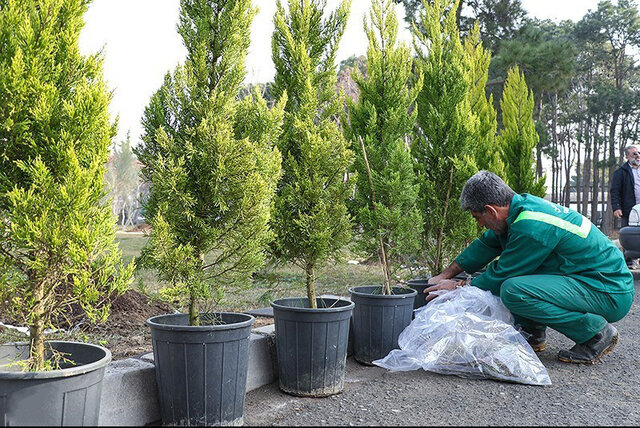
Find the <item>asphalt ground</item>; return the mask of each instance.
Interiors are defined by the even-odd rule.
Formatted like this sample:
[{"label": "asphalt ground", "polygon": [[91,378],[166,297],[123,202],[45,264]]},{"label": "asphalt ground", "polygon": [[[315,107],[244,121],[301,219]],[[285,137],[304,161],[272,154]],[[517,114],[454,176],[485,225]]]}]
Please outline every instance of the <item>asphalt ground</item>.
[{"label": "asphalt ground", "polygon": [[[574,342],[554,331],[548,330],[546,351],[537,354],[548,371],[552,382],[551,386],[533,386],[488,380],[474,380],[426,372],[422,370],[407,372],[391,372],[381,368],[361,365],[352,358],[348,358],[344,391],[340,394],[325,398],[301,398],[288,395],[280,391],[276,382],[247,393],[244,425],[307,426],[327,425],[332,426],[380,425],[391,426],[557,426],[561,425],[596,426],[640,426],[640,283],[636,280],[636,297],[632,309],[625,318],[614,324],[620,333],[620,344],[596,365],[579,365],[563,363],[556,359],[558,351],[572,347]],[[637,270],[633,277],[638,278]]]}]

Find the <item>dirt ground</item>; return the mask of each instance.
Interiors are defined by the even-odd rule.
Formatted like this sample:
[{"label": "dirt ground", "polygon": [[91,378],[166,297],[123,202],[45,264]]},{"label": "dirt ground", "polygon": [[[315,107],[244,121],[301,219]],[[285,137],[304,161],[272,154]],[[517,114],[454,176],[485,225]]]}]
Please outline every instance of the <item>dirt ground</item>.
[{"label": "dirt ground", "polygon": [[[172,307],[164,303],[151,300],[146,296],[134,290],[129,290],[113,302],[110,316],[105,324],[91,327],[92,333],[99,335],[109,342],[105,346],[112,352],[114,361],[116,360],[138,355],[152,351],[151,335],[149,327],[146,326],[145,321],[152,316],[175,312]],[[253,328],[273,323],[272,318],[257,317]]]}]

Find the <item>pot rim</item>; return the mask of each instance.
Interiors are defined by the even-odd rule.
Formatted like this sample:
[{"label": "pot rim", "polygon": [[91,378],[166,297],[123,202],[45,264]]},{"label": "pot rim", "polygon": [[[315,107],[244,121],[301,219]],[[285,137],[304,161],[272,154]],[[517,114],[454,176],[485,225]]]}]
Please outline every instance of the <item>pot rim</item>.
[{"label": "pot rim", "polygon": [[251,326],[256,318],[248,314],[237,312],[208,312],[206,313],[200,313],[200,315],[209,314],[227,315],[242,316],[247,318],[243,321],[232,323],[216,325],[205,325],[197,326],[173,324],[164,324],[159,322],[162,318],[166,318],[179,316],[188,317],[189,315],[184,313],[162,314],[151,317],[145,321],[146,325],[154,329],[170,331],[209,331],[232,330]]},{"label": "pot rim", "polygon": [[360,290],[360,289],[374,287],[378,288],[382,288],[382,285],[366,285],[362,286],[356,286],[348,289],[349,293],[353,295],[371,298],[388,299],[397,299],[412,298],[417,294],[417,290],[407,287],[399,287],[401,286],[392,287],[392,289],[397,289],[406,290],[401,294],[393,294],[389,295],[368,293]]},{"label": "pot rim", "polygon": [[317,312],[325,313],[332,312],[340,312],[352,310],[355,305],[352,301],[342,297],[326,297],[321,299],[332,299],[338,301],[347,302],[348,304],[344,306],[324,308],[315,308],[315,309],[303,307],[298,307],[288,306],[278,303],[289,300],[302,300],[300,299],[308,300],[308,297],[290,297],[288,298],[283,298],[274,300],[270,303],[271,307],[281,310],[296,312],[314,313]]},{"label": "pot rim", "polygon": [[[0,370],[0,379],[5,380],[47,379],[56,378],[68,377],[80,375],[100,369],[106,366],[112,360],[112,355],[109,349],[96,344],[72,341],[50,340],[46,340],[45,344],[61,343],[72,344],[76,346],[96,348],[104,352],[104,356],[98,360],[93,362],[63,369],[29,372],[31,371],[6,371]],[[13,345],[16,347],[21,346],[29,346],[29,342],[9,342],[11,343],[0,344],[0,348]],[[70,360],[74,359],[72,354]]]}]

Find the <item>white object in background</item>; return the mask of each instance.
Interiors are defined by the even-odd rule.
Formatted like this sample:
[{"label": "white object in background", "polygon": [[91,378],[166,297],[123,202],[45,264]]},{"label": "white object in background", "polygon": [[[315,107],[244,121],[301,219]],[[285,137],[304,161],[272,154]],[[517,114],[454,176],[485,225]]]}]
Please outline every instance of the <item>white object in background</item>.
[{"label": "white object in background", "polygon": [[637,204],[632,207],[629,217],[629,221],[628,225],[631,226],[640,226],[640,204]]}]

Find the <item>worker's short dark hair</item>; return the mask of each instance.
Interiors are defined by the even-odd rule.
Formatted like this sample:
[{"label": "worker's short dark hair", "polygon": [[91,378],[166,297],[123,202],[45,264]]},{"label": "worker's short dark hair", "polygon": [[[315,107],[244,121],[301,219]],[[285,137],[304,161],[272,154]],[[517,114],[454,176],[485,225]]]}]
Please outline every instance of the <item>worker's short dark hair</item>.
[{"label": "worker's short dark hair", "polygon": [[471,177],[464,186],[460,198],[461,209],[479,213],[484,213],[486,205],[509,206],[515,193],[499,176],[489,171],[481,170]]}]

